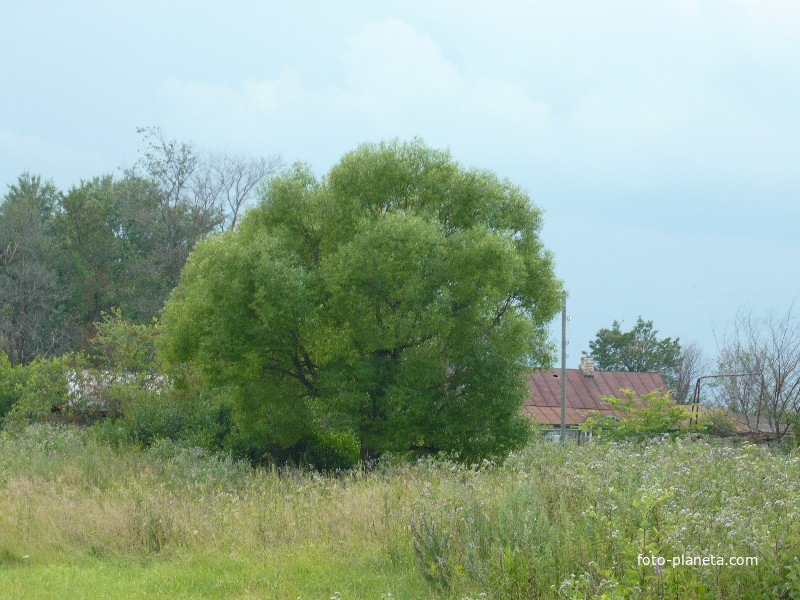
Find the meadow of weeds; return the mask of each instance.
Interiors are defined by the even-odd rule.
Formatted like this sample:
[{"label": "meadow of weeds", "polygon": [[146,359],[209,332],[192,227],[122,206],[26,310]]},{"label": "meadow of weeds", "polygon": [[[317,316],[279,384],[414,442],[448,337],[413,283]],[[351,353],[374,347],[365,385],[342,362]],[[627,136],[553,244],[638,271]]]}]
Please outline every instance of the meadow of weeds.
[{"label": "meadow of weeds", "polygon": [[[593,598],[767,598],[800,596],[800,454],[714,441],[669,439],[638,444],[596,443],[579,446],[536,442],[499,465],[489,463],[467,466],[445,461],[385,461],[374,470],[323,474],[301,469],[256,469],[223,456],[163,441],[144,450],[111,444],[93,430],[38,424],[12,434],[0,433],[0,598],[150,598],[154,597],[285,598]],[[757,557],[758,565],[658,566],[640,564],[639,556]]]}]

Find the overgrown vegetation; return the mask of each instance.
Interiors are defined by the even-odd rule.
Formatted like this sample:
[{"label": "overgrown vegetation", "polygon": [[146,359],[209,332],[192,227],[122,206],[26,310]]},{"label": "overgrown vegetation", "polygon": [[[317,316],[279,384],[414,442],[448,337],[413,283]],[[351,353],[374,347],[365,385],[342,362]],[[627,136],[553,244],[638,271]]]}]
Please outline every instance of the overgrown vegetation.
[{"label": "overgrown vegetation", "polygon": [[640,441],[656,435],[679,432],[684,433],[701,428],[688,425],[690,414],[686,407],[676,405],[668,392],[664,393],[660,390],[654,390],[639,397],[634,391],[622,388],[620,392],[622,398],[608,395],[600,396],[600,399],[608,404],[614,412],[615,416],[608,415],[588,417],[580,426],[581,430],[591,434],[614,440],[634,439]]},{"label": "overgrown vegetation", "polygon": [[[421,142],[364,145],[347,155],[321,180],[301,163],[257,185],[275,166],[275,162],[202,155],[192,145],[169,140],[156,128],[140,129],[145,146],[138,162],[120,178],[97,177],[63,193],[39,178],[24,173],[0,203],[0,353],[5,352],[0,416],[9,427],[37,421],[88,422],[103,417],[114,418],[126,437],[147,446],[159,438],[196,441],[209,449],[225,448],[255,460],[306,462],[330,469],[373,461],[386,451],[425,456],[442,453],[468,461],[485,457],[498,458],[525,444],[530,428],[519,411],[526,391],[523,375],[532,364],[545,364],[552,358],[545,325],[558,308],[558,288],[551,257],[540,241],[541,213],[523,190],[487,171],[462,168],[447,152],[430,149]],[[258,189],[260,203],[243,216],[244,206]]]},{"label": "overgrown vegetation", "polygon": [[161,326],[157,319],[148,324],[137,324],[123,317],[119,311],[104,313],[97,325],[87,353],[69,353],[53,358],[37,358],[27,365],[12,365],[6,355],[0,351],[0,424],[10,431],[17,431],[32,423],[41,422],[64,424],[95,425],[95,431],[113,445],[133,445],[145,448],[161,441],[177,442],[210,451],[222,451],[255,464],[300,464],[324,470],[352,467],[359,461],[359,446],[355,437],[319,429],[297,443],[287,447],[264,443],[263,439],[242,427],[234,409],[233,394],[230,388],[212,384],[190,365],[170,367],[162,363],[156,348]]},{"label": "overgrown vegetation", "polygon": [[[583,446],[530,443],[531,428],[520,412],[526,369],[549,359],[545,324],[557,308],[559,283],[539,238],[540,214],[521,190],[487,172],[468,170],[419,142],[360,147],[319,181],[302,164],[274,179],[262,191],[262,204],[241,220],[241,209],[273,163],[201,156],[189,145],[171,142],[147,128],[144,157],[121,179],[98,177],[63,194],[40,179],[23,174],[0,208],[0,597],[382,597],[503,598],[800,597],[800,475],[797,452],[772,453],[753,446],[652,437],[677,430],[731,433],[732,425],[723,412],[705,413],[705,424],[686,427],[687,411],[659,392],[606,398],[621,419],[591,419],[583,426],[604,441]],[[798,446],[797,337],[789,312],[764,339],[749,320],[745,342],[733,348],[719,368],[747,371],[749,377],[725,382],[737,411],[767,413],[788,448]],[[635,358],[614,368],[655,368],[641,361],[647,351],[671,368],[684,400],[700,360],[640,320],[635,331],[605,330],[610,358]],[[640,557],[755,557],[756,565],[654,568]],[[181,278],[160,320],[154,315]]]},{"label": "overgrown vegetation", "polygon": [[[795,597],[799,593],[800,511],[800,459],[796,454],[768,451],[755,446],[678,440],[583,445],[538,443],[510,456],[503,464],[468,465],[427,459],[412,464],[385,460],[377,470],[322,474],[302,469],[251,469],[247,464],[171,441],[159,441],[147,449],[109,446],[98,429],[38,424],[0,438],[0,596],[56,598],[71,596],[136,597],[205,597],[348,598],[533,598],[659,598]],[[648,566],[639,564],[638,556],[757,556],[758,566]]]}]

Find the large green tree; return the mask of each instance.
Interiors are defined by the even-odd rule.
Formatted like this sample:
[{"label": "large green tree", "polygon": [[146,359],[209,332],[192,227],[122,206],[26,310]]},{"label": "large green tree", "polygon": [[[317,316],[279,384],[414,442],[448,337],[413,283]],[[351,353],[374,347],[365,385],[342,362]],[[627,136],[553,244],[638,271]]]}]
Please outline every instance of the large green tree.
[{"label": "large green tree", "polygon": [[545,325],[558,310],[560,285],[554,274],[551,257],[539,239],[541,215],[522,190],[488,172],[461,168],[446,152],[433,150],[418,142],[365,145],[345,156],[322,180],[301,164],[271,180],[258,207],[250,211],[235,230],[202,241],[191,256],[164,310],[164,353],[173,362],[193,361],[211,381],[234,390],[241,424],[265,445],[289,447],[321,433],[328,439],[351,436],[358,439],[364,459],[387,451],[454,452],[466,460],[484,456],[501,456],[524,441],[527,426],[519,411],[525,394],[524,371],[531,364],[548,364],[552,358]]},{"label": "large green tree", "polygon": [[61,209],[55,218],[60,250],[59,262],[65,288],[68,293],[68,308],[74,322],[76,338],[85,343],[94,322],[100,319],[101,313],[111,308],[117,296],[117,284],[121,279],[124,262],[122,239],[116,234],[120,231],[118,211],[114,201],[114,184],[111,175],[91,180],[71,189],[61,202]]},{"label": "large green tree", "polygon": [[594,359],[595,365],[599,370],[612,370],[642,372],[659,372],[671,389],[675,387],[678,369],[681,358],[681,346],[678,338],[659,338],[652,321],[644,321],[640,316],[634,326],[628,331],[621,330],[621,323],[615,320],[610,328],[604,328],[598,331],[594,340],[589,342],[590,352],[585,354]]},{"label": "large green tree", "polygon": [[10,186],[0,206],[0,350],[6,351],[12,362],[28,362],[38,354],[58,353],[66,349],[68,343],[64,332],[68,317],[64,310],[65,293],[55,266],[58,250],[56,237],[53,230],[55,216],[61,194],[51,182],[45,182],[39,177],[26,173],[21,175],[16,183]]}]

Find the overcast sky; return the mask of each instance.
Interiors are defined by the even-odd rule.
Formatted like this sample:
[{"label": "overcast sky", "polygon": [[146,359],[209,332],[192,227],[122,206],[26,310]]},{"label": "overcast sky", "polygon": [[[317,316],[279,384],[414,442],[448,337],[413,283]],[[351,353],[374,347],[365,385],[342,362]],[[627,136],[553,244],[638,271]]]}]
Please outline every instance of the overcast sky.
[{"label": "overcast sky", "polygon": [[716,341],[741,308],[785,311],[800,292],[800,2],[726,1],[447,2],[265,1],[243,2],[0,0],[0,182],[5,190],[25,170],[54,180],[61,189],[132,164],[141,145],[136,126],[159,125],[169,138],[192,141],[205,150],[282,157],[285,164],[302,159],[322,175],[346,152],[362,142],[421,137],[431,146],[447,148],[462,165],[488,168],[525,188],[544,213],[543,237],[569,293],[569,367],[575,367],[597,330],[620,319],[628,329],[639,315],[654,322],[661,335],[699,342],[709,356],[716,354]]}]

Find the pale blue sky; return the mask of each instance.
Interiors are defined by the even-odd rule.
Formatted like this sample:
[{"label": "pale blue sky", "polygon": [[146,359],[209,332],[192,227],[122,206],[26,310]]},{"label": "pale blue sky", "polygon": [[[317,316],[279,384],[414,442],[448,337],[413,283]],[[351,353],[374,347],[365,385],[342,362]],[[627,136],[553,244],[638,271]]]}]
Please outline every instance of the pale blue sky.
[{"label": "pale blue sky", "polygon": [[575,366],[597,330],[617,319],[631,326],[639,315],[652,320],[661,334],[698,342],[713,357],[716,338],[742,307],[784,311],[800,292],[800,237],[796,234],[800,215],[800,3],[751,0],[716,2],[693,1],[427,2],[205,2],[0,0],[0,182],[5,188],[25,169],[52,179],[63,188],[134,163],[140,143],[135,127],[156,124],[170,137],[191,141],[208,150],[282,156],[285,163],[304,159],[321,174],[359,142],[420,136],[430,145],[449,148],[462,164],[490,169],[524,187],[545,213],[543,236],[570,293],[569,366]]}]

